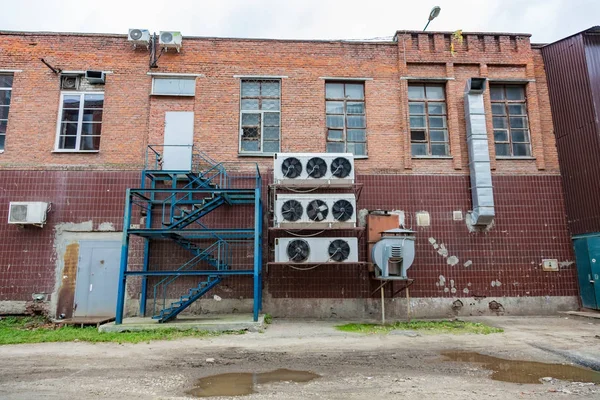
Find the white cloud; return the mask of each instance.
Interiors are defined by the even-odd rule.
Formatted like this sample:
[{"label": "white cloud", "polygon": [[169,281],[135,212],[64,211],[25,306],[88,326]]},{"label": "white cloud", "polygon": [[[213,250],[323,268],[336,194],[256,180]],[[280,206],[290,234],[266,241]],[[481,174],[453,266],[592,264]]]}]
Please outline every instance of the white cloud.
[{"label": "white cloud", "polygon": [[443,8],[440,16],[430,24],[429,30],[499,31],[532,33],[534,42],[549,42],[600,23],[600,0],[434,0],[430,3],[414,1],[350,0],[343,1],[329,0],[280,1],[272,0],[202,0],[160,0],[132,1],[22,0],[18,2],[3,2],[0,18],[0,26],[5,30],[98,32],[123,33],[133,27],[154,30],[178,30],[189,36],[248,37],[297,39],[355,39],[390,36],[397,30],[422,30],[432,5],[439,5]]}]

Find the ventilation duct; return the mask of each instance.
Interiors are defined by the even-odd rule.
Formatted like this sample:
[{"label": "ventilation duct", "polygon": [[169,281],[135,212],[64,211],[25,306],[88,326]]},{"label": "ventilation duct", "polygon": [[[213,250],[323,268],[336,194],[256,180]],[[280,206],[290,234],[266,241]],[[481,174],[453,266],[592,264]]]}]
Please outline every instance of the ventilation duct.
[{"label": "ventilation duct", "polygon": [[495,215],[488,143],[483,95],[485,88],[485,78],[470,78],[467,82],[465,92],[465,115],[466,119],[470,174],[473,208],[470,221],[474,225],[489,225],[493,220]]}]

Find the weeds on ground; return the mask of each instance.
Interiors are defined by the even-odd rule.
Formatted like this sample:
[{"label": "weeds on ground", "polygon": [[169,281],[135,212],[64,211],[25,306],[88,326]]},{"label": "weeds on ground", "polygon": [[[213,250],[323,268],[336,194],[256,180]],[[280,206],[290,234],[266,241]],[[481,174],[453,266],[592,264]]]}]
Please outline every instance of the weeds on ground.
[{"label": "weeds on ground", "polygon": [[267,314],[264,315],[264,323],[267,324],[267,325],[272,323],[272,319],[273,319],[271,315],[267,313]]},{"label": "weeds on ground", "polygon": [[394,330],[405,330],[424,331],[425,333],[436,334],[450,333],[451,334],[481,334],[502,333],[503,329],[490,326],[481,323],[457,321],[418,321],[398,322],[384,325],[376,324],[368,324],[353,323],[336,326],[336,329],[346,332],[369,334],[386,334]]},{"label": "weeds on ground", "polygon": [[153,331],[119,332],[110,333],[100,332],[94,327],[86,327],[58,326],[41,317],[7,317],[0,319],[0,345],[29,343],[85,341],[94,343],[101,342],[132,343],[146,342],[160,340],[170,340],[193,337],[212,337],[224,334],[242,334],[246,331],[216,332],[189,330],[181,331],[172,329]]}]

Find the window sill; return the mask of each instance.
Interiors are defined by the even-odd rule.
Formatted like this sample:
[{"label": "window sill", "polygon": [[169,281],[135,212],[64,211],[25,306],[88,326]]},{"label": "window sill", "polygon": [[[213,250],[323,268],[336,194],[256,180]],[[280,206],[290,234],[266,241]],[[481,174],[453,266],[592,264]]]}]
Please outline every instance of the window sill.
[{"label": "window sill", "polygon": [[95,154],[99,153],[99,150],[53,150],[52,153],[82,153]]},{"label": "window sill", "polygon": [[249,153],[238,153],[238,157],[267,157],[272,158],[274,157],[276,153],[253,153],[247,152]]},{"label": "window sill", "polygon": [[453,156],[410,156],[414,159],[453,159]]},{"label": "window sill", "polygon": [[169,94],[155,93],[151,93],[150,96],[172,97],[188,97],[192,98],[195,97],[195,94]]},{"label": "window sill", "polygon": [[496,159],[499,160],[536,160],[536,158],[531,156],[496,156]]},{"label": "window sill", "polygon": [[356,160],[367,159],[369,158],[368,155],[364,155],[356,156],[356,155],[352,158]]}]

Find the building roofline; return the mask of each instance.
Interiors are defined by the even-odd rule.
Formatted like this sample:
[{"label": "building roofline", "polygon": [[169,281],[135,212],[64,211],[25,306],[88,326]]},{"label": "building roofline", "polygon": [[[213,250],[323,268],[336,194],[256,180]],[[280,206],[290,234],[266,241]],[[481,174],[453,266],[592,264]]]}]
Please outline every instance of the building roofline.
[{"label": "building roofline", "polygon": [[589,33],[600,33],[600,25],[596,25],[586,29],[570,35],[550,43],[546,44],[541,47],[549,46],[554,44],[579,35]]},{"label": "building roofline", "polygon": [[[392,37],[388,40],[384,40],[380,38],[370,39],[286,39],[264,38],[248,38],[226,37],[200,36],[184,36],[185,40],[204,40],[227,41],[255,41],[278,42],[294,42],[305,43],[303,42],[358,44],[375,44],[396,45]],[[128,34],[102,33],[64,32],[40,31],[14,31],[0,30],[0,35],[29,36],[59,36],[84,37],[127,38]]]},{"label": "building roofline", "polygon": [[[530,37],[533,35],[530,33],[504,32],[469,32],[463,31],[461,35],[474,35],[497,36],[521,36]],[[397,30],[394,36],[395,39],[399,34],[449,34],[451,35],[455,33],[455,31],[430,31],[408,30]]]}]

